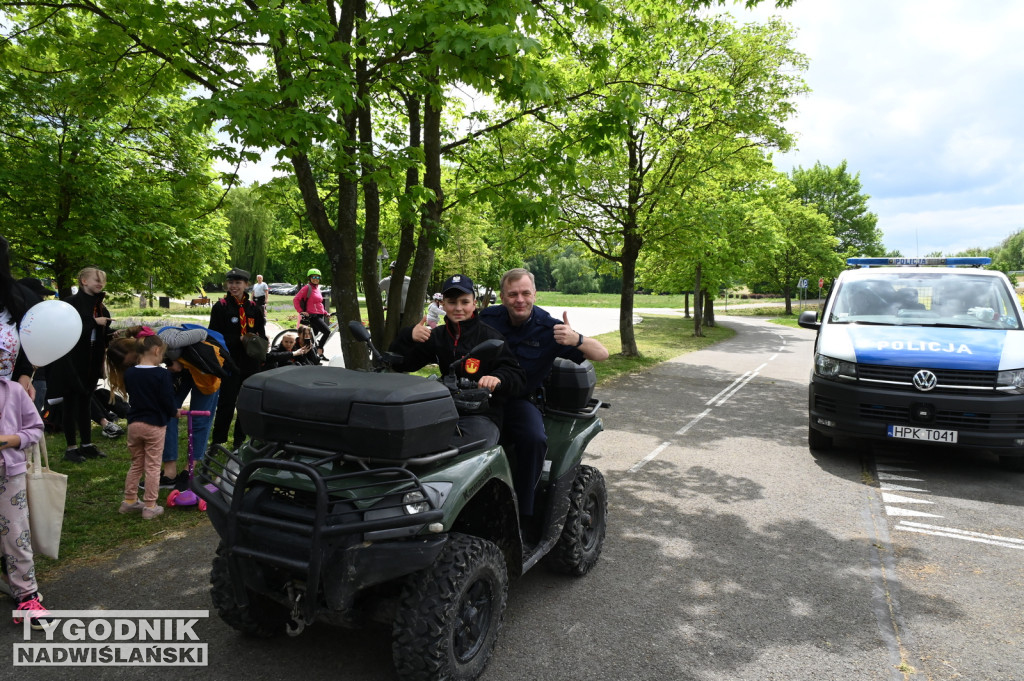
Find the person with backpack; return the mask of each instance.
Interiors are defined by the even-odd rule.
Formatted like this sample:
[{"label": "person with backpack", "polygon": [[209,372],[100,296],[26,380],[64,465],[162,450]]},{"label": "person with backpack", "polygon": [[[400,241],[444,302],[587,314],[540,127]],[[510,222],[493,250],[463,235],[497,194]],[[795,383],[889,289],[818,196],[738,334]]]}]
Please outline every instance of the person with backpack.
[{"label": "person with backpack", "polygon": [[[235,267],[225,275],[227,294],[212,306],[208,328],[212,332],[217,332],[223,337],[228,353],[238,370],[221,379],[220,391],[217,404],[211,439],[212,444],[226,443],[233,418],[239,390],[244,380],[259,371],[261,363],[265,357],[265,345],[263,357],[255,357],[247,351],[244,339],[247,333],[267,341],[265,330],[265,317],[245,291],[250,277],[249,272]],[[236,449],[246,438],[241,423],[235,423],[233,445]]]},{"label": "person with backpack", "polygon": [[300,322],[305,325],[310,326],[317,335],[317,353],[322,356],[324,345],[330,333],[330,329],[328,321],[329,314],[324,305],[324,299],[320,289],[321,273],[318,268],[310,268],[307,272],[307,284],[301,287],[293,299],[294,308],[300,315]]}]

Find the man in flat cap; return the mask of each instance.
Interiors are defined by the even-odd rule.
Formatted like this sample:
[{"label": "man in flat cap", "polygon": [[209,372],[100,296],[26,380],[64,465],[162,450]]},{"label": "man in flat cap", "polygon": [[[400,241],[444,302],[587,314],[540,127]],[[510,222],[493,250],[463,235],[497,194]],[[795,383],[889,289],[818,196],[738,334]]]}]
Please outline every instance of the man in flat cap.
[{"label": "man in flat cap", "polygon": [[[250,276],[249,272],[234,267],[225,276],[226,295],[212,306],[209,325],[209,330],[218,332],[223,336],[231,358],[240,369],[222,380],[211,438],[213,444],[226,443],[234,414],[239,389],[244,380],[259,370],[260,361],[249,356],[242,340],[246,333],[253,333],[266,340],[265,317],[246,292]],[[235,424],[233,446],[237,448],[246,438],[240,423]]]}]

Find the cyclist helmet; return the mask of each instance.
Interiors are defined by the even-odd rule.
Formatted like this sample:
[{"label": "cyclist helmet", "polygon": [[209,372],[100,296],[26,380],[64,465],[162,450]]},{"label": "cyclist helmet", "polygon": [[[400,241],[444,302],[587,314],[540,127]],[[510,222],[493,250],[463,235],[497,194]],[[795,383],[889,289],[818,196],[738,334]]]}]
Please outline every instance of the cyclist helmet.
[{"label": "cyclist helmet", "polygon": [[315,268],[310,268],[307,272],[307,278],[315,276],[319,277],[321,276],[321,272],[319,269]]},{"label": "cyclist helmet", "polygon": [[435,300],[443,300],[443,296],[442,294],[438,292],[439,293],[434,293],[432,297],[434,301]]}]

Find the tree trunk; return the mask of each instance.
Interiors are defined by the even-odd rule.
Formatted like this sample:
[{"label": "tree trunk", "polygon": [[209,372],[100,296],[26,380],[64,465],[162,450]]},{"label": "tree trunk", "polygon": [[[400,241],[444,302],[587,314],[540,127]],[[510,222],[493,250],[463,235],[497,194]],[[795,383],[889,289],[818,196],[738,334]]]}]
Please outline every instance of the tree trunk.
[{"label": "tree trunk", "polygon": [[702,270],[699,262],[695,268],[694,282],[693,323],[693,335],[697,337],[703,337],[702,320],[701,280]]},{"label": "tree trunk", "polygon": [[684,292],[684,318],[691,318],[690,311],[690,292]]},{"label": "tree trunk", "polygon": [[[379,232],[381,211],[379,185],[371,177],[376,168],[365,160],[373,153],[373,131],[372,110],[369,103],[367,64],[363,58],[356,61],[356,73],[358,92],[357,100],[361,103],[357,111],[360,144],[364,152],[361,168],[364,208],[364,224],[361,255],[362,259],[361,279],[367,310],[367,319],[373,338],[379,338],[384,325],[383,305],[379,295],[375,295],[378,291],[379,278],[377,265],[380,248]],[[355,12],[361,24],[366,20],[366,2],[359,2]],[[343,325],[352,320],[364,321],[358,317],[338,319]],[[365,36],[359,36],[360,45],[365,45]],[[341,331],[346,336],[350,335],[345,331]]]},{"label": "tree trunk", "polygon": [[785,315],[792,315],[792,291],[789,286],[785,286],[783,292],[785,303]]},{"label": "tree trunk", "polygon": [[715,326],[714,309],[714,297],[710,296],[706,290],[702,294],[704,304],[703,321],[703,326],[711,328]]},{"label": "tree trunk", "polygon": [[619,322],[621,350],[623,356],[630,357],[636,357],[640,354],[636,343],[633,317],[635,290],[636,265],[642,243],[642,239],[632,230],[628,230],[625,234],[621,260],[622,282],[622,288],[620,296],[620,317]]},{"label": "tree trunk", "polygon": [[429,77],[434,89],[426,100],[423,124],[424,173],[423,186],[434,194],[425,206],[421,218],[419,239],[416,246],[416,258],[411,279],[406,307],[406,316],[418,323],[422,319],[424,302],[427,296],[427,287],[433,270],[434,258],[433,239],[440,226],[444,195],[442,186],[441,151],[443,103],[440,96],[440,75],[437,69]]}]

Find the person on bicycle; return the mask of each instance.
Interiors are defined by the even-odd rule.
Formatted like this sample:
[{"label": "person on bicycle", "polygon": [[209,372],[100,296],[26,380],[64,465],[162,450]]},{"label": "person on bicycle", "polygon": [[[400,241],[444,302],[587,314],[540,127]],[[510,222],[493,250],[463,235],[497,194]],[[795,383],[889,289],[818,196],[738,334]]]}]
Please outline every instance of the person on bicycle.
[{"label": "person on bicycle", "polygon": [[308,282],[298,292],[293,299],[294,308],[300,315],[300,322],[311,327],[318,336],[317,341],[317,354],[323,356],[323,348],[330,333],[328,320],[329,315],[324,305],[324,299],[320,289],[321,273],[318,268],[310,268],[307,272]]}]

